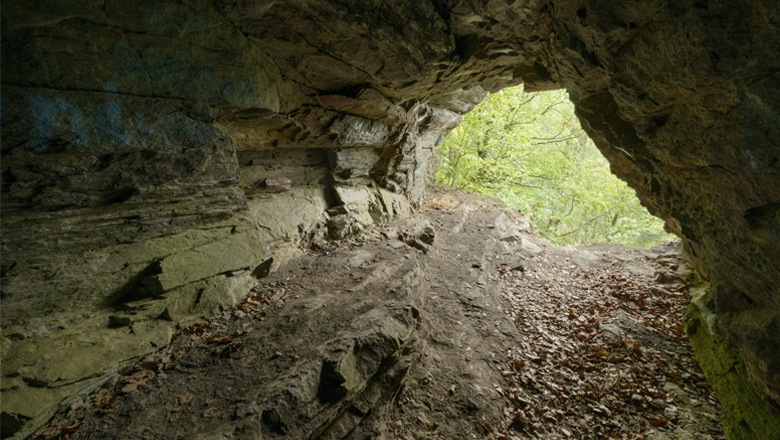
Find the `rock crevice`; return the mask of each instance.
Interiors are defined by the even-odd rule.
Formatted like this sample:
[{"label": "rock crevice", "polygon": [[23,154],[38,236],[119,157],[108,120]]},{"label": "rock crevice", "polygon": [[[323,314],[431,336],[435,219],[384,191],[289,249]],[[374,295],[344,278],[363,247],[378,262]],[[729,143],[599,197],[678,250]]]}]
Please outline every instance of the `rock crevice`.
[{"label": "rock crevice", "polygon": [[780,13],[773,0],[574,3],[556,0],[516,2],[385,2],[363,5],[326,0],[281,3],[256,0],[188,1],[153,5],[142,1],[106,2],[87,0],[77,3],[55,0],[42,9],[32,3],[12,2],[4,6],[2,18],[2,297],[4,420],[41,420],[74,394],[168,340],[178,327],[237,304],[257,276],[265,275],[327,237],[344,237],[398,216],[408,216],[419,207],[438,162],[435,146],[487,92],[523,83],[527,91],[567,88],[583,126],[612,165],[613,172],[631,185],[645,206],[683,239],[697,271],[708,280],[718,333],[744,362],[744,376],[770,409],[780,406],[780,268],[777,206],[780,201],[779,127]]}]

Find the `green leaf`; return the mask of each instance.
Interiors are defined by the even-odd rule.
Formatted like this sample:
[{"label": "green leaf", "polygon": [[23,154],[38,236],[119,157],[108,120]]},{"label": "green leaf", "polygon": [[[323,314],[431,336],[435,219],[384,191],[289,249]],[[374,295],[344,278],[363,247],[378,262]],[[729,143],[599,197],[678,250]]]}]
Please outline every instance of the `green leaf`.
[{"label": "green leaf", "polygon": [[641,205],[630,188],[610,173],[609,164],[580,127],[565,91],[525,94],[519,87],[503,90],[490,95],[464,118],[462,123],[450,133],[439,146],[442,161],[435,182],[496,197],[508,205],[528,213],[542,235],[557,244],[589,244],[599,242],[618,242],[631,245],[647,247],[676,238],[663,232],[663,222],[649,214]]}]

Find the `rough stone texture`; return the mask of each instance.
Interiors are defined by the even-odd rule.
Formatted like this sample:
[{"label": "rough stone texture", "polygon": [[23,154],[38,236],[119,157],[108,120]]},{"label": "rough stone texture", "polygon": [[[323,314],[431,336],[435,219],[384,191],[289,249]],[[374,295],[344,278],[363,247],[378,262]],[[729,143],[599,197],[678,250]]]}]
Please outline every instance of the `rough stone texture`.
[{"label": "rough stone texture", "polygon": [[[142,438],[253,438],[386,439],[403,438],[454,439],[486,437],[488,425],[498,434],[515,422],[519,404],[532,412],[536,399],[553,398],[538,388],[543,383],[558,383],[564,390],[571,370],[562,365],[556,367],[537,356],[560,356],[551,343],[531,338],[534,316],[546,315],[545,333],[552,337],[581,324],[556,322],[562,304],[543,304],[573,287],[583,297],[594,293],[573,284],[584,275],[629,273],[629,280],[643,283],[680,265],[680,246],[668,245],[648,250],[616,245],[598,245],[585,248],[557,247],[536,235],[527,217],[483,196],[436,187],[426,198],[426,210],[409,218],[390,222],[343,241],[323,244],[319,251],[297,257],[254,286],[248,298],[229,311],[211,316],[176,334],[173,342],[127,367],[95,391],[64,408],[30,440],[56,439],[65,427],[79,426],[69,439]],[[663,419],[669,418],[670,426],[647,426],[660,415],[658,409],[630,412],[621,431],[657,440],[719,438],[718,408],[705,381],[674,379],[673,372],[700,374],[682,367],[693,356],[689,346],[652,330],[640,314],[622,308],[590,318],[614,329],[671,365],[672,369],[654,369],[649,358],[638,365],[652,369],[654,386],[667,393]],[[556,401],[562,419],[545,421],[536,431],[546,438],[560,438],[568,428],[572,439],[590,435],[594,413],[573,402]],[[520,306],[506,300],[511,290],[540,307]],[[506,369],[520,361],[529,362],[520,379]],[[592,374],[612,377],[612,365],[600,363]],[[521,266],[522,278],[507,279],[507,271]],[[586,346],[603,345],[602,336],[593,335]],[[525,436],[516,424],[509,438]],[[517,281],[531,284],[517,291]],[[527,389],[510,385],[527,381]]]},{"label": "rough stone texture", "polygon": [[741,439],[768,439],[780,437],[780,417],[762,404],[761,397],[749,383],[744,362],[736,349],[725,341],[719,334],[716,316],[710,308],[712,299],[708,284],[698,279],[698,286],[691,290],[692,300],[685,318],[685,323],[691,344],[695,348],[698,361],[717,393],[724,410],[722,421],[724,431],[730,440]]},{"label": "rough stone texture", "polygon": [[[526,259],[525,243],[549,244],[529,231],[527,218],[483,197],[452,212],[436,210],[370,230],[353,240],[323,245],[322,251],[300,256],[255,285],[248,301],[178,333],[173,343],[124,371],[124,377],[138,373],[149,379],[130,392],[119,391],[126,383],[118,376],[107,383],[98,394],[114,387],[122,394],[108,414],[100,414],[101,404],[89,405],[90,410],[78,423],[82,427],[69,437],[74,439],[135,438],[246,438],[345,439],[394,438],[401,419],[406,429],[447,439],[483,435],[485,421],[498,427],[508,403],[496,388],[505,381],[500,368],[505,363],[508,350],[519,343],[517,331],[500,306],[501,281],[493,270],[476,270],[471,266],[476,260],[486,267],[499,267],[503,259]],[[418,391],[414,415],[398,414],[395,400],[401,390]],[[400,240],[418,239],[433,246],[425,254]],[[521,239],[509,245],[496,239],[509,229]],[[139,365],[153,366],[156,372],[139,370]],[[482,227],[492,231],[486,240]],[[97,401],[93,394],[85,401]]]},{"label": "rough stone texture", "polygon": [[[43,417],[54,405],[121,365],[149,350],[175,326],[233,302],[253,277],[265,274],[324,236],[340,237],[418,206],[436,163],[435,144],[489,91],[523,83],[527,91],[566,87],[586,131],[651,212],[665,218],[669,229],[684,237],[697,270],[708,280],[719,334],[744,360],[744,377],[776,412],[780,402],[780,165],[777,142],[779,129],[780,13],[774,0],[674,1],[446,1],[356,2],[329,0],[278,2],[239,0],[165,2],[66,0],[49,2],[4,2],[2,18],[2,300],[4,417],[19,421]],[[45,364],[81,374],[63,374],[61,388]],[[43,396],[36,405],[22,405],[28,395]],[[46,347],[59,347],[63,355],[44,355]],[[94,354],[95,363],[83,360],[84,350]],[[88,343],[66,344],[84,336]]]},{"label": "rough stone texture", "polygon": [[774,257],[780,244],[775,206],[780,198],[780,168],[777,139],[780,101],[776,86],[780,40],[777,5],[758,2],[731,4],[718,2],[682,3],[639,4],[631,8],[605,3],[598,7],[567,5],[555,10],[559,19],[572,18],[566,30],[557,26],[557,48],[580,48],[580,55],[554,61],[563,85],[569,89],[584,127],[613,165],[613,171],[630,184],[652,212],[665,218],[670,229],[684,238],[696,267],[710,282],[720,333],[742,354],[751,384],[777,411],[780,398],[780,259]]}]

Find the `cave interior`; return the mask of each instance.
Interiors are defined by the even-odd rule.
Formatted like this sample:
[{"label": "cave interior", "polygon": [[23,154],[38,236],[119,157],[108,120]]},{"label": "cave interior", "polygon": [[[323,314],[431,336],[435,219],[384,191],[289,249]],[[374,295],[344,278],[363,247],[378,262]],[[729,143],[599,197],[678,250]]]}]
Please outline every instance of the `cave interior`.
[{"label": "cave interior", "polygon": [[239,303],[255,283],[315,243],[350,236],[376,224],[412,215],[420,206],[437,165],[436,143],[490,92],[522,84],[528,92],[566,88],[582,126],[609,162],[613,173],[628,183],[646,208],[682,239],[689,260],[709,289],[691,304],[689,320],[707,323],[707,336],[696,339],[697,357],[737,426],[730,438],[769,438],[780,433],[780,44],[780,10],[775,0],[519,1],[343,1],[183,0],[178,2],[70,0],[12,1],[2,4],[2,227],[3,437],[28,435],[61,405],[128,363],[169,342],[176,330]]}]

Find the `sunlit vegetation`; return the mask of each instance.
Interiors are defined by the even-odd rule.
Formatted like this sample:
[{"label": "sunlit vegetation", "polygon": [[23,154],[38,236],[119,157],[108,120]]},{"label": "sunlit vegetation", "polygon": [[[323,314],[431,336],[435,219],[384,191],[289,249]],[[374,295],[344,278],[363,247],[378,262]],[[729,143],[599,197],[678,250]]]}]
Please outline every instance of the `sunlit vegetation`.
[{"label": "sunlit vegetation", "polygon": [[520,86],[491,94],[464,118],[462,124],[450,133],[439,146],[443,162],[436,177],[437,183],[496,197],[508,205],[529,215],[543,236],[557,244],[623,243],[634,246],[646,247],[677,238],[663,231],[663,221],[650,215],[640,204],[632,189],[610,173],[608,163],[582,129],[574,113],[574,108],[564,91],[525,94]]}]

